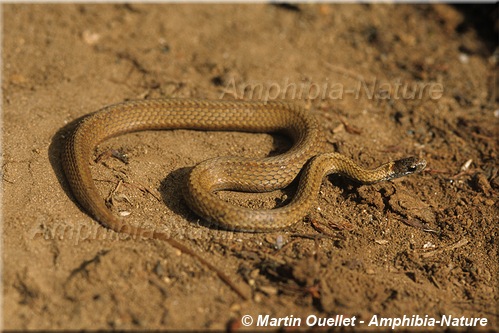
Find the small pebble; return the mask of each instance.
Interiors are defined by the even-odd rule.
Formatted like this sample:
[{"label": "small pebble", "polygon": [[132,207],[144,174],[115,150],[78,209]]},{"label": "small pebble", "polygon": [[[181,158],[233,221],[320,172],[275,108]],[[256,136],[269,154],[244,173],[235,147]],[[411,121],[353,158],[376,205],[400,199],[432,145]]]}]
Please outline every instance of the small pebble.
[{"label": "small pebble", "polygon": [[469,62],[469,56],[463,53],[459,54],[459,61],[464,64],[470,63]]},{"label": "small pebble", "polygon": [[92,32],[88,30],[86,30],[82,33],[82,37],[85,43],[86,43],[89,45],[93,45],[97,43],[101,37],[100,34]]},{"label": "small pebble", "polygon": [[277,295],[278,291],[277,288],[270,286],[261,286],[259,289],[264,293],[270,296],[272,296]]},{"label": "small pebble", "polygon": [[423,245],[423,249],[434,248],[435,248],[435,245],[433,243],[429,242],[428,242]]},{"label": "small pebble", "polygon": [[461,171],[465,171],[468,170],[473,161],[474,160],[470,159],[468,160],[462,165],[461,170]]},{"label": "small pebble", "polygon": [[278,235],[276,238],[275,248],[278,250],[280,250],[283,246],[284,244],[283,237],[282,235]]}]

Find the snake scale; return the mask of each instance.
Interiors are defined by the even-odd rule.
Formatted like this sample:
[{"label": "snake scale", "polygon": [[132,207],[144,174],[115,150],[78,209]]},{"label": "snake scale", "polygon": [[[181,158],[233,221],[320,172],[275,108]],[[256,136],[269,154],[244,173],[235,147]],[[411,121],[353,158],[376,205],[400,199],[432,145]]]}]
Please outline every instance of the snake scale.
[{"label": "snake scale", "polygon": [[[200,163],[192,169],[184,186],[184,197],[191,209],[205,219],[225,229],[241,231],[260,232],[284,229],[303,219],[317,203],[318,192],[323,179],[327,174],[338,173],[362,183],[374,183],[403,176],[423,170],[427,164],[424,160],[412,157],[386,163],[374,169],[368,170],[361,167],[350,159],[337,153],[323,153],[325,142],[317,120],[306,110],[296,104],[280,101],[259,102],[255,101],[218,101],[190,99],[160,99],[156,100],[130,101],[106,107],[84,118],[67,140],[62,159],[64,171],[74,196],[84,209],[104,225],[118,232],[136,234],[144,231],[126,224],[107,208],[92,178],[89,162],[96,146],[106,139],[133,131],[167,129],[180,129],[257,132],[281,132],[293,139],[293,146],[286,152],[280,155],[256,159],[241,157],[217,157]],[[227,190],[257,192],[270,191],[287,187],[301,173],[297,192],[289,204],[275,209],[258,210],[237,206],[224,201],[216,195],[216,191]],[[152,238],[165,239],[165,235],[154,231]]]}]

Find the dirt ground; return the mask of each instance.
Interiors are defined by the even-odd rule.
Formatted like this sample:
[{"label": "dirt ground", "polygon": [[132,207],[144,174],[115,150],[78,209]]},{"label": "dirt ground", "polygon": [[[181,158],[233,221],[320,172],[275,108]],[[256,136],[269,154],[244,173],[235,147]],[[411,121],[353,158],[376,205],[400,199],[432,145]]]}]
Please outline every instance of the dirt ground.
[{"label": "dirt ground", "polygon": [[[220,5],[136,4],[3,5],[3,90],[3,323],[5,329],[244,329],[242,318],[263,316],[303,318],[302,329],[308,316],[333,319],[337,314],[366,321],[355,328],[367,328],[372,317],[401,318],[408,316],[486,318],[488,325],[477,330],[498,329],[498,169],[499,107],[497,85],[497,26],[486,25],[497,18],[490,7],[435,5],[353,4],[281,5],[259,4]],[[223,271],[248,299],[244,299],[197,259],[159,240],[125,239],[101,226],[76,204],[61,171],[60,149],[75,119],[107,105],[127,100],[164,97],[190,97],[216,99],[292,99],[310,109],[322,124],[329,151],[337,151],[368,167],[413,154],[428,160],[425,172],[389,182],[361,186],[337,176],[326,177],[319,194],[319,208],[289,230],[257,234],[228,232],[208,226],[188,209],[179,192],[188,168],[211,157],[229,155],[261,157],[286,151],[290,141],[279,135],[178,130],[132,133],[101,143],[95,156],[114,148],[128,155],[128,165],[112,157],[91,163],[93,176],[104,198],[112,196],[114,210],[130,223],[163,230]],[[288,203],[296,187],[291,188],[266,194],[221,193],[223,199],[248,207],[272,207]]]}]

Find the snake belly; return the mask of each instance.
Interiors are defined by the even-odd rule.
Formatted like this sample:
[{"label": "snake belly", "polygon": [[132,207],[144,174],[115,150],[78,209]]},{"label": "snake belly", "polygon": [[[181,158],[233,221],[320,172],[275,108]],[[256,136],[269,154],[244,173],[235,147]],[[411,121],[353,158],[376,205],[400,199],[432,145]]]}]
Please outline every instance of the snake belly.
[{"label": "snake belly", "polygon": [[[145,130],[178,129],[259,132],[266,133],[281,132],[293,139],[293,145],[285,154],[257,159],[241,157],[217,157],[200,163],[192,169],[183,188],[184,196],[190,208],[203,218],[225,229],[241,231],[260,232],[284,229],[303,219],[316,204],[319,189],[325,174],[340,173],[362,183],[373,183],[420,171],[425,167],[426,161],[412,157],[384,164],[373,170],[364,169],[345,156],[335,153],[323,154],[324,142],[317,120],[308,111],[296,104],[278,101],[259,102],[255,101],[220,101],[189,99],[160,99],[156,100],[131,101],[106,107],[84,118],[68,139],[62,157],[63,168],[72,191],[77,200],[93,217],[104,225],[116,231],[130,233],[134,229],[115,216],[106,206],[92,178],[89,162],[96,146],[104,140],[126,133]],[[217,196],[216,191],[229,190],[252,192],[263,192],[284,188],[294,180],[303,168],[297,192],[288,205],[274,209],[255,210],[230,204]]]}]

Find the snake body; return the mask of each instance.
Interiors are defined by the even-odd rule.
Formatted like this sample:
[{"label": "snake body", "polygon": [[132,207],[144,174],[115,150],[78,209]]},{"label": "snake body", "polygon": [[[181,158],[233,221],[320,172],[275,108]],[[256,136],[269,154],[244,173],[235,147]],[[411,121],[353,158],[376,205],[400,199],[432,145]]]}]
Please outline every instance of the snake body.
[{"label": "snake body", "polygon": [[[318,191],[325,175],[339,173],[362,183],[374,183],[421,171],[427,165],[424,160],[412,157],[386,163],[373,170],[364,169],[345,156],[335,153],[323,153],[324,141],[317,120],[306,110],[295,104],[277,101],[262,102],[246,101],[217,101],[186,99],[161,99],[157,100],[131,101],[106,107],[84,118],[67,141],[62,158],[63,168],[72,191],[77,200],[94,218],[115,231],[133,234],[144,230],[127,225],[113,214],[106,206],[96,187],[92,178],[89,162],[96,146],[108,138],[135,131],[158,129],[227,130],[253,132],[283,132],[295,142],[289,151],[280,155],[257,159],[238,157],[220,157],[204,161],[193,168],[184,187],[184,196],[191,209],[206,220],[217,223],[220,227],[231,230],[258,232],[283,229],[292,225],[306,216],[317,202]],[[258,192],[269,191],[287,187],[296,177],[302,171],[296,195],[288,205],[274,209],[255,210],[230,204],[217,196],[216,191],[227,190]],[[153,232],[152,238],[166,238],[163,234]]]}]

